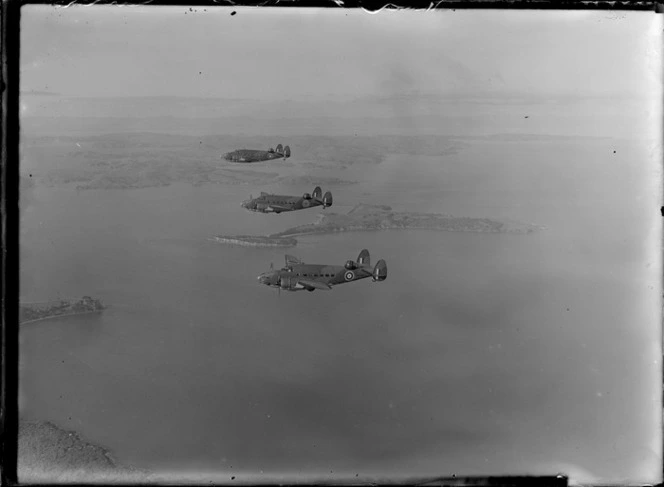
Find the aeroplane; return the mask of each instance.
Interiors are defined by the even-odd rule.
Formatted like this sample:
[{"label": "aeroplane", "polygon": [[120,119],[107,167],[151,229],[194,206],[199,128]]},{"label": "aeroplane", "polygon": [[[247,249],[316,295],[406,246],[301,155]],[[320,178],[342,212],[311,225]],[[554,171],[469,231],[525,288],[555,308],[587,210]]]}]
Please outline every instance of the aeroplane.
[{"label": "aeroplane", "polygon": [[289,255],[285,256],[286,267],[276,271],[271,264],[270,271],[260,274],[257,278],[260,283],[280,290],[295,291],[306,290],[310,292],[317,290],[331,290],[333,286],[371,277],[373,282],[384,281],[387,277],[387,263],[382,259],[372,268],[370,264],[370,257],[368,249],[363,249],[358,256],[357,261],[349,260],[343,266],[335,265],[306,264],[296,257]]},{"label": "aeroplane", "polygon": [[222,155],[221,158],[231,162],[240,163],[249,163],[267,161],[282,158],[285,160],[291,156],[291,151],[289,146],[282,147],[282,145],[278,143],[276,150],[271,148],[268,150],[242,149],[227,153]]},{"label": "aeroplane", "polygon": [[324,208],[332,206],[333,200],[331,192],[327,191],[323,197],[322,193],[322,189],[318,186],[314,189],[312,194],[306,193],[302,197],[292,196],[276,195],[263,192],[256,198],[250,197],[250,199],[243,201],[241,206],[251,211],[266,213],[278,213],[305,209],[320,206]]}]

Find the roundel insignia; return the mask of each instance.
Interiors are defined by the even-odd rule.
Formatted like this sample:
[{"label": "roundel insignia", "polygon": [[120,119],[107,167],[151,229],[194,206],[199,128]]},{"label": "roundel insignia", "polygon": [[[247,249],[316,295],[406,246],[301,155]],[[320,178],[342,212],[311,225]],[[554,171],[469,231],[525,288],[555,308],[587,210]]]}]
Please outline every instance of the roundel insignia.
[{"label": "roundel insignia", "polygon": [[302,205],[305,209],[306,208],[310,206],[310,202],[306,199],[302,201]]},{"label": "roundel insignia", "polygon": [[354,279],[354,273],[351,271],[349,271],[345,273],[345,277],[346,281],[350,281]]}]

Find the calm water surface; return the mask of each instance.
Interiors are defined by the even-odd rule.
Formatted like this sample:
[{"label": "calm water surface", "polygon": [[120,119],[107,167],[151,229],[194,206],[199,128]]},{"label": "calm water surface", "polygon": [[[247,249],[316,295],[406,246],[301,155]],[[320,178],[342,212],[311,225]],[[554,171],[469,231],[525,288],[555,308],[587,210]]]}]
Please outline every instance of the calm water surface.
[{"label": "calm water surface", "polygon": [[24,199],[21,234],[21,296],[26,301],[93,295],[111,306],[103,314],[59,319],[25,326],[21,331],[21,415],[28,419],[49,420],[111,450],[118,461],[157,471],[178,470],[407,474],[554,473],[574,468],[607,479],[634,478],[656,457],[652,430],[660,402],[649,384],[659,376],[659,362],[653,362],[653,340],[658,340],[659,260],[646,250],[658,228],[649,216],[655,193],[641,151],[624,141],[616,158],[608,141],[559,144],[470,144],[458,155],[446,158],[393,156],[379,166],[350,168],[336,176],[361,182],[334,188],[336,210],[344,211],[359,201],[390,205],[399,210],[447,212],[467,216],[507,217],[548,226],[544,233],[522,236],[415,231],[370,232],[304,237],[293,253],[307,262],[341,263],[368,247],[373,261],[386,258],[390,274],[384,283],[359,282],[324,293],[281,293],[260,286],[254,278],[272,263],[282,265],[284,250],[218,246],[207,238],[218,233],[269,233],[316,219],[317,210],[277,216],[250,214],[238,205],[252,191],[303,191],[286,185],[268,187],[175,185],[156,189],[84,191],[38,186]]}]

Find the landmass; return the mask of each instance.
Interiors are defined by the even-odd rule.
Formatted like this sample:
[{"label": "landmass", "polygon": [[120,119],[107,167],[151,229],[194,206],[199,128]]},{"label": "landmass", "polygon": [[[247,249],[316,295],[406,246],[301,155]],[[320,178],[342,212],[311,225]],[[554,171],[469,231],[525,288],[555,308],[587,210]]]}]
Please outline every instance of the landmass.
[{"label": "landmass", "polygon": [[[436,156],[445,157],[460,152],[467,144],[448,136],[292,136],[289,141],[298,155],[296,163],[280,160],[277,173],[273,164],[254,164],[251,169],[219,159],[219,154],[229,147],[268,147],[275,137],[261,136],[206,135],[200,136],[157,134],[144,132],[98,135],[26,136],[21,138],[22,167],[38,184],[49,186],[71,185],[80,190],[99,189],[136,189],[167,186],[176,183],[188,183],[194,185],[210,184],[263,186],[278,183],[296,183],[300,177],[309,178],[315,184],[351,184],[355,182],[343,179],[343,171],[350,167],[366,164],[379,164],[391,154]],[[316,169],[340,171],[328,182],[316,182]],[[306,168],[307,175],[303,177],[302,168]]]},{"label": "landmass", "polygon": [[213,239],[220,243],[231,243],[235,245],[270,247],[291,247],[297,244],[296,236],[354,231],[368,231],[402,229],[421,229],[443,231],[512,234],[524,235],[543,230],[541,226],[508,220],[497,220],[486,218],[457,217],[447,214],[407,212],[398,212],[385,205],[371,205],[362,203],[357,205],[346,214],[328,212],[319,214],[319,219],[315,223],[300,225],[268,236],[217,236]]},{"label": "landmass", "polygon": [[222,235],[211,238],[216,242],[224,244],[254,247],[292,247],[297,244],[297,240],[293,238],[283,237],[257,236],[238,235],[236,236],[220,236]]},{"label": "landmass", "polygon": [[47,421],[29,421],[21,420],[18,426],[18,478],[21,483],[35,483],[48,484],[64,482],[69,483],[87,483],[93,481],[103,481],[113,483],[120,481],[135,483],[147,479],[148,473],[130,466],[120,466],[107,450],[84,440],[74,431],[66,431]]},{"label": "landmass", "polygon": [[35,303],[22,303],[19,307],[19,323],[24,324],[58,317],[99,312],[106,308],[100,300],[92,298],[88,296],[85,296],[78,301],[67,300],[63,300],[51,302]]}]

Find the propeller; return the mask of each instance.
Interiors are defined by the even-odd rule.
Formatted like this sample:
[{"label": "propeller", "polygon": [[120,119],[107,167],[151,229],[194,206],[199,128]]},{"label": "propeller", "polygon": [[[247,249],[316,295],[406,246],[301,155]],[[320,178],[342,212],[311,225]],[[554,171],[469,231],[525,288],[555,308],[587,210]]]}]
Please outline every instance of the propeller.
[{"label": "propeller", "polygon": [[[280,298],[281,290],[281,278],[279,278],[278,283],[278,295]],[[274,271],[274,265],[272,261],[270,264],[270,271]]]}]

